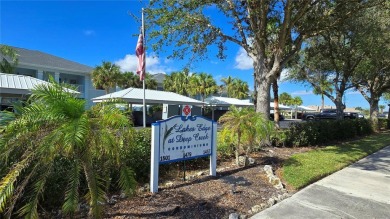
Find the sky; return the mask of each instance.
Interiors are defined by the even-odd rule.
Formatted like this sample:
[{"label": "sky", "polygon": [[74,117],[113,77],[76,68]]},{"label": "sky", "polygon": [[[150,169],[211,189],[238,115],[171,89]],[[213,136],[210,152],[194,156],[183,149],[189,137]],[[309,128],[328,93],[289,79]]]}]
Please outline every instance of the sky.
[{"label": "sky", "polygon": [[[0,44],[4,44],[27,49],[36,50],[94,67],[98,66],[104,61],[109,61],[120,66],[123,71],[135,71],[137,63],[135,49],[141,24],[133,16],[141,17],[141,8],[146,6],[147,1],[131,0],[104,1],[88,0],[77,1],[73,0],[64,1],[54,0],[44,0],[40,1],[28,0],[0,0]],[[229,76],[240,78],[248,83],[253,91],[253,71],[252,62],[243,49],[234,44],[227,44],[227,59],[219,60],[210,48],[210,58],[193,63],[190,72],[205,72],[213,75],[214,79],[220,84],[221,78]],[[169,74],[173,71],[181,71],[186,65],[188,60],[178,60],[166,59],[172,49],[166,48],[165,52],[160,53],[157,58],[155,51],[147,50],[146,71],[152,73],[164,73]],[[282,80],[279,84],[279,93],[287,92],[294,97],[299,95],[303,100],[303,105],[321,105],[321,97],[312,94],[312,88],[301,84]],[[347,107],[355,107],[370,108],[367,102],[357,91],[349,90],[345,98]],[[334,105],[329,99],[325,98],[325,105]],[[227,23],[220,19],[218,22],[228,28]],[[379,103],[388,106],[384,101]]]}]

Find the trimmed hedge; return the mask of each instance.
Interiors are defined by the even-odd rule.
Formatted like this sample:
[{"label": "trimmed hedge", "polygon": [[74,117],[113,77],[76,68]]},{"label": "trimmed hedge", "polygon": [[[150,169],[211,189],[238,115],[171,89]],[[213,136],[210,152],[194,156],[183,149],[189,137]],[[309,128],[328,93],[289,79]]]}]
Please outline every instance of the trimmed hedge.
[{"label": "trimmed hedge", "polygon": [[285,133],[284,140],[284,145],[289,147],[304,146],[309,146],[318,145],[334,141],[339,141],[353,138],[355,137],[368,135],[373,133],[373,130],[370,121],[365,119],[348,119],[344,120],[328,120],[314,121],[298,123],[293,123],[290,127]]}]

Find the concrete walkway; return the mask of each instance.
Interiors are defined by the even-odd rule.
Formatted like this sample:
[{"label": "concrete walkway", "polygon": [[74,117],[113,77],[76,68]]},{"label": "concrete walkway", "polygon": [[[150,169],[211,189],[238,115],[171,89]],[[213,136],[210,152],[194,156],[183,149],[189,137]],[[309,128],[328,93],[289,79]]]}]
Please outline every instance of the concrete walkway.
[{"label": "concrete walkway", "polygon": [[369,218],[386,219],[390,219],[390,146],[385,148],[321,180],[303,189],[292,196],[273,206],[253,216],[252,219],[269,218],[333,218],[358,218],[364,219]]}]

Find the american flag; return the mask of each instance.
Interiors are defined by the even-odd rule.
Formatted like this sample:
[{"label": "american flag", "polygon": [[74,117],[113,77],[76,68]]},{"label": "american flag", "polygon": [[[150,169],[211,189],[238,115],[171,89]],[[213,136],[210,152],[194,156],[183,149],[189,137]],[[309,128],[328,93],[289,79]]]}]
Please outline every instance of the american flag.
[{"label": "american flag", "polygon": [[140,77],[141,82],[143,79],[144,81],[145,67],[145,52],[143,44],[143,36],[144,35],[140,34],[138,40],[136,48],[136,55],[138,58],[138,65],[137,72],[136,72]]}]

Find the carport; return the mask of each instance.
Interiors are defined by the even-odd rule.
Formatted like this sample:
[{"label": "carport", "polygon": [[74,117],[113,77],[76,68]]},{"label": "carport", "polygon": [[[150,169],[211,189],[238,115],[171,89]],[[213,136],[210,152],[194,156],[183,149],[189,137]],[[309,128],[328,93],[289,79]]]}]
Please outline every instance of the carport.
[{"label": "carport", "polygon": [[234,98],[222,97],[215,96],[211,96],[205,99],[205,103],[212,109],[212,120],[214,120],[214,112],[217,107],[229,107],[233,105],[235,106],[242,107],[250,107],[255,105],[246,100],[242,100]]},{"label": "carport", "polygon": [[[155,90],[145,89],[145,105],[159,104],[163,104],[162,118],[165,119],[173,115],[177,115],[179,109],[177,106],[175,112],[174,108],[176,107],[171,105],[179,105],[181,106],[186,105],[203,106],[204,104],[203,102],[198,100],[175,93],[171,92]],[[144,90],[139,88],[128,88],[123,90],[115,92],[101,96],[93,98],[92,101],[96,103],[97,102],[103,102],[117,99],[122,100],[130,104],[143,104],[143,100]]]},{"label": "carport", "polygon": [[[171,92],[146,89],[145,90],[145,104],[160,104],[183,105],[187,105],[185,104],[191,105],[202,106],[203,102],[195,99]],[[143,89],[137,88],[128,88],[123,90],[104,95],[102,96],[96,97],[91,100],[94,102],[103,102],[112,99],[120,99],[126,102],[136,104],[143,104]]]}]

